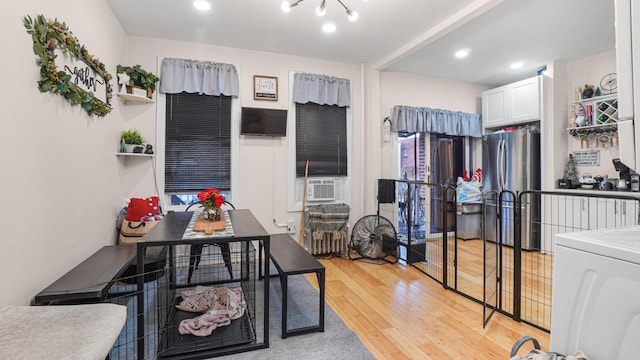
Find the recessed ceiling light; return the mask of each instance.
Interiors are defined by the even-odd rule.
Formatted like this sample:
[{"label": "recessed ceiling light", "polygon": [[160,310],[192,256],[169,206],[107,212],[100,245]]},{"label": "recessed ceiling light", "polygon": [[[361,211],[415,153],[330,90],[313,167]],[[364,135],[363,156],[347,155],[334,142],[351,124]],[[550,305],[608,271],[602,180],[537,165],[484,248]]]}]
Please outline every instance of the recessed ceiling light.
[{"label": "recessed ceiling light", "polygon": [[518,69],[523,67],[523,63],[519,62],[511,64],[511,69]]},{"label": "recessed ceiling light", "polygon": [[196,0],[193,2],[193,6],[197,9],[201,11],[206,11],[210,10],[211,6],[211,4],[206,0]]},{"label": "recessed ceiling light", "polygon": [[458,50],[455,54],[455,57],[458,58],[464,58],[468,56],[469,54],[469,50],[465,49],[460,49],[462,50]]},{"label": "recessed ceiling light", "polygon": [[322,30],[325,32],[329,32],[327,33],[333,32],[337,29],[336,28],[335,24],[331,23],[327,23],[322,26]]}]

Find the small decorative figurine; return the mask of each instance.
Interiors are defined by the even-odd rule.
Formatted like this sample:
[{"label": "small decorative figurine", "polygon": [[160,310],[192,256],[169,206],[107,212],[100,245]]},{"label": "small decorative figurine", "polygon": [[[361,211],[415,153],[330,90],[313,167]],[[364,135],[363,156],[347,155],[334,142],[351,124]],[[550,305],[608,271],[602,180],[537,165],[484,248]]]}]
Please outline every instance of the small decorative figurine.
[{"label": "small decorative figurine", "polygon": [[144,153],[147,154],[154,154],[153,149],[151,144],[147,144],[146,147],[146,149]]}]

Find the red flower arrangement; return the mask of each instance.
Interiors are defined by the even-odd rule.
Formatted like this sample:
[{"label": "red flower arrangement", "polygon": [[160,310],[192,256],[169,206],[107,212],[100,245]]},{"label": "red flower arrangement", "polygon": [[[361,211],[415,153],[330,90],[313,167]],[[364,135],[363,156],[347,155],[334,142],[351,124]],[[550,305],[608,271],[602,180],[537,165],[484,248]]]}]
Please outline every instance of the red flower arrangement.
[{"label": "red flower arrangement", "polygon": [[208,209],[211,209],[215,207],[220,207],[224,203],[225,199],[223,195],[221,195],[218,189],[209,188],[197,194],[197,196],[204,207]]}]

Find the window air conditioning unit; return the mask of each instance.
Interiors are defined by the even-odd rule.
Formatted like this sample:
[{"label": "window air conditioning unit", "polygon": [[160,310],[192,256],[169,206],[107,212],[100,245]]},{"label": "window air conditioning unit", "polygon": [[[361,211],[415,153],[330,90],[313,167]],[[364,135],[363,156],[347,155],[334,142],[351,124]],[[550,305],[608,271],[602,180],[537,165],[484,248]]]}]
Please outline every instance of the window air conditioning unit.
[{"label": "window air conditioning unit", "polygon": [[336,181],[333,179],[309,179],[307,186],[307,201],[326,201],[335,200],[336,185]]}]

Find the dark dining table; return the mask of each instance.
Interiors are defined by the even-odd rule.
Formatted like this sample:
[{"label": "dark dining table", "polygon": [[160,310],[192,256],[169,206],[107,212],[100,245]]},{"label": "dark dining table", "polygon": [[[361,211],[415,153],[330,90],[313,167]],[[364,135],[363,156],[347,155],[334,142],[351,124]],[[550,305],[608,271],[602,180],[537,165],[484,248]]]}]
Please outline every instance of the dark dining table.
[{"label": "dark dining table", "polygon": [[[168,246],[168,263],[170,282],[175,288],[176,283],[175,258],[175,245],[189,245],[197,248],[209,244],[218,245],[227,243],[226,249],[231,242],[241,242],[249,246],[250,242],[257,241],[263,251],[260,255],[260,259],[264,258],[268,260],[270,252],[270,236],[251,211],[247,209],[227,210],[232,231],[222,235],[208,236],[202,236],[195,238],[185,238],[185,233],[194,214],[190,211],[180,212],[170,212],[137,243],[137,254],[143,254],[146,247],[155,246]],[[256,342],[239,346],[237,352],[269,347],[269,267],[259,263],[260,270],[265,272],[265,276],[257,281],[263,281],[264,294],[263,299],[263,327],[264,341],[260,343]],[[144,349],[144,331],[145,325],[144,312],[140,312],[141,316],[138,317],[138,349]],[[144,293],[144,276],[137,276],[137,287],[139,295],[137,299],[137,305],[139,309],[143,309],[145,300]],[[144,256],[137,256],[137,268],[140,274],[144,273]],[[199,356],[219,354],[215,351],[198,352]],[[144,358],[144,352],[138,352],[139,358]],[[229,349],[225,347],[224,352],[229,354]]]}]

